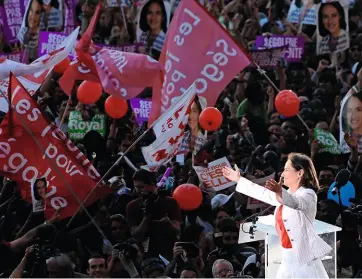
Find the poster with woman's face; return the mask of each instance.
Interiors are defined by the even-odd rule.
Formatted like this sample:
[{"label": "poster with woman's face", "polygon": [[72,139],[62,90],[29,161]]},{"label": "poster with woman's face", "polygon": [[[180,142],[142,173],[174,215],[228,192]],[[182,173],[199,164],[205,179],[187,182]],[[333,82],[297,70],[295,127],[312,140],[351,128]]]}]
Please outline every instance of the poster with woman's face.
[{"label": "poster with woman's face", "polygon": [[185,134],[182,142],[180,148],[180,153],[184,153],[193,152],[195,155],[199,151],[204,144],[206,140],[206,136],[205,132],[201,127],[199,123],[199,118],[202,110],[207,107],[207,102],[205,98],[199,96],[195,100],[191,107],[191,111],[188,119],[188,123],[185,129]]},{"label": "poster with woman's face", "polygon": [[35,48],[38,46],[39,34],[40,30],[47,31],[62,31],[64,27],[65,15],[64,4],[63,0],[31,0],[27,3],[27,7],[23,19],[22,25],[19,31],[18,36],[19,41],[27,47],[30,48]]},{"label": "poster with woman's face", "polygon": [[27,47],[30,48],[34,48],[38,46],[38,42],[40,27],[40,22],[43,10],[42,6],[44,1],[40,0],[30,0],[28,3],[23,20],[22,25],[19,31],[18,36],[19,41]]},{"label": "poster with woman's face", "polygon": [[163,0],[147,0],[140,10],[138,17],[138,21],[136,34],[138,43],[142,43],[144,46],[142,52],[149,55],[153,52],[161,53],[168,27],[170,22],[171,10],[171,6],[169,1]]},{"label": "poster with woman's face", "polygon": [[344,134],[347,133],[351,134],[353,136],[358,138],[358,148],[359,152],[362,152],[362,93],[353,93],[355,94],[348,95],[342,100],[341,109],[339,120],[340,130],[340,143],[341,149],[343,153],[349,153],[350,149],[344,139]]},{"label": "poster with woman's face", "polygon": [[317,7],[317,47],[316,51],[318,55],[330,53],[339,52],[348,49],[350,43],[349,39],[348,12],[348,1],[341,0],[339,1],[322,1]]},{"label": "poster with woman's face", "polygon": [[46,179],[44,178],[37,178],[39,179],[34,179],[31,183],[31,192],[32,198],[33,212],[37,212],[44,211],[46,208],[46,198],[48,183]]}]

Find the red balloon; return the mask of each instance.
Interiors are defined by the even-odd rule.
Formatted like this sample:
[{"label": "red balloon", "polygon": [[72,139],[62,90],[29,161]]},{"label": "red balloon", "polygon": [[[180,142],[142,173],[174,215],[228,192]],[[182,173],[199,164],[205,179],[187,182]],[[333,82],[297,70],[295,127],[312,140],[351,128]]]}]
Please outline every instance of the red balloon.
[{"label": "red balloon", "polygon": [[223,117],[221,113],[217,108],[213,107],[206,107],[201,113],[199,117],[199,121],[200,125],[204,130],[209,131],[214,131],[218,129],[221,125],[223,120]]},{"label": "red balloon", "polygon": [[196,186],[192,184],[183,184],[179,186],[178,186],[173,193],[173,197],[178,203],[181,209],[184,210],[188,211],[193,210],[197,208],[201,205],[202,201],[202,193],[200,189]]},{"label": "red balloon", "polygon": [[275,99],[275,107],[279,114],[286,117],[291,117],[297,115],[298,112],[300,107],[300,101],[297,95],[293,91],[289,90],[282,90],[282,91],[278,93]]},{"label": "red balloon", "polygon": [[115,119],[121,118],[126,115],[126,114],[128,110],[128,106],[127,101],[116,96],[112,95],[110,96],[109,96],[105,102],[105,110],[109,116]]},{"label": "red balloon", "polygon": [[77,98],[81,103],[86,104],[93,104],[97,102],[100,98],[102,94],[102,88],[101,84],[96,82],[90,81],[83,81],[78,88],[77,94]]},{"label": "red balloon", "polygon": [[54,67],[54,72],[58,73],[63,74],[65,71],[69,66],[71,61],[70,60],[67,56],[66,58],[59,63]]}]

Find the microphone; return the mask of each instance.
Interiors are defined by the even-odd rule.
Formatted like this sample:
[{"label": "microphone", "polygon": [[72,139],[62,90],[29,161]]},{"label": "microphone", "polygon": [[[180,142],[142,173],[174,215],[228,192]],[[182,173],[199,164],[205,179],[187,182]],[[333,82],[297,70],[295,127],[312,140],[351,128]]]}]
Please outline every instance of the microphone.
[{"label": "microphone", "polygon": [[257,155],[258,155],[264,151],[264,147],[263,145],[259,145],[259,147],[258,145],[254,151],[253,151],[246,167],[244,173],[246,174],[250,168],[253,162]]},{"label": "microphone", "polygon": [[340,191],[341,187],[344,187],[342,186],[346,185],[350,178],[351,174],[347,169],[343,169],[339,171],[335,179],[335,185],[333,189],[332,190],[332,194],[335,195]]}]

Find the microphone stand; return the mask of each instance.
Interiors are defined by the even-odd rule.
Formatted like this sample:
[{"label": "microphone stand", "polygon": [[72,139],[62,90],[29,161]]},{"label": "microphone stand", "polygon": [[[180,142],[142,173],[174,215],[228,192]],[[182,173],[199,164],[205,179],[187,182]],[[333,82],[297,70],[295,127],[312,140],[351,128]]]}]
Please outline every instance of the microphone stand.
[{"label": "microphone stand", "polygon": [[[255,213],[248,217],[244,219],[241,223],[241,228],[244,233],[250,234],[250,238],[253,239],[254,239],[254,234],[256,230],[255,230],[257,226],[256,225],[257,220],[258,222],[258,217],[260,216],[271,208],[275,206],[272,205],[259,212]],[[249,220],[252,219],[252,223],[250,227],[248,232],[244,230],[244,224],[247,223],[245,222]]]}]

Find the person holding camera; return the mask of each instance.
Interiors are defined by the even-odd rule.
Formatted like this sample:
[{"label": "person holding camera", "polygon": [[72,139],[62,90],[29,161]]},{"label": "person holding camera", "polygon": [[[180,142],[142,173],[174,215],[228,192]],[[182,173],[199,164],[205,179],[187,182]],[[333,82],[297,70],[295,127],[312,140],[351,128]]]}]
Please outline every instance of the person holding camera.
[{"label": "person holding camera", "polygon": [[137,192],[141,197],[129,203],[126,210],[128,222],[131,229],[131,235],[138,241],[143,242],[145,250],[146,256],[157,256],[161,255],[166,258],[171,259],[173,246],[177,239],[177,236],[180,230],[180,226],[181,216],[178,204],[173,198],[160,196],[157,191],[157,185],[156,175],[143,169],[136,171],[133,177],[134,186]]},{"label": "person holding camera", "polygon": [[257,254],[257,252],[251,247],[244,247],[238,244],[239,232],[236,221],[231,218],[225,218],[220,221],[216,230],[214,233],[214,240],[217,248],[209,254],[207,259],[209,267],[213,266],[214,262],[219,259],[223,259],[229,261],[233,265],[233,269],[237,272],[242,271],[244,264],[249,256]]},{"label": "person holding camera", "polygon": [[[205,266],[202,257],[202,251],[195,243],[191,242],[176,242],[173,249],[173,259],[166,268],[165,275],[175,278],[175,276],[182,278],[203,278],[202,272]],[[188,275],[193,272],[195,273],[195,277],[181,277],[182,275],[184,276]]]},{"label": "person holding camera", "polygon": [[143,249],[142,245],[138,243],[133,239],[129,239],[113,246],[112,256],[110,261],[108,265],[108,274],[113,278],[137,278],[141,272],[141,265],[143,258]]}]

